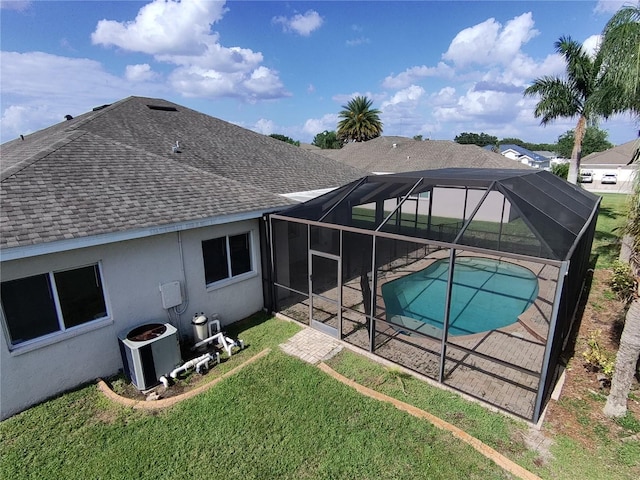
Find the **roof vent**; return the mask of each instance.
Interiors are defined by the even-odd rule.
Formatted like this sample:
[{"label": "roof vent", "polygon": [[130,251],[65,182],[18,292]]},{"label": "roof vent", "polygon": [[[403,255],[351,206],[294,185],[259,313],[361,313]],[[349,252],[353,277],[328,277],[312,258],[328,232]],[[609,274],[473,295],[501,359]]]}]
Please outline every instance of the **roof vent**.
[{"label": "roof vent", "polygon": [[180,146],[178,141],[176,141],[174,146],[172,148],[172,152],[175,153],[181,153]]},{"label": "roof vent", "polygon": [[63,117],[68,121],[72,120],[73,118],[73,116],[68,114]]},{"label": "roof vent", "polygon": [[93,108],[92,111],[98,111],[110,106],[112,104],[106,104],[96,107]]},{"label": "roof vent", "polygon": [[397,148],[397,143],[393,143],[392,146],[392,148]]},{"label": "roof vent", "polygon": [[169,111],[178,111],[176,107],[171,106],[157,105],[152,105],[148,104],[147,107],[152,110]]}]

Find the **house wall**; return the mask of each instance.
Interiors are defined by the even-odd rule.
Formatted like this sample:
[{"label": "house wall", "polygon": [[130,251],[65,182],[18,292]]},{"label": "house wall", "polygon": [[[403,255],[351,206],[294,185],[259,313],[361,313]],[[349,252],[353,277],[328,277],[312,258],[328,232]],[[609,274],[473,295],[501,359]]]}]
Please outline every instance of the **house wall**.
[{"label": "house wall", "polygon": [[[58,393],[92,380],[114,374],[123,367],[117,339],[118,334],[142,323],[169,321],[167,311],[163,309],[159,286],[164,283],[179,280],[188,300],[188,306],[178,322],[172,313],[173,322],[186,338],[192,335],[190,322],[195,312],[218,313],[222,324],[227,324],[250,315],[263,307],[258,226],[258,219],[222,225],[169,233],[134,240],[5,262],[1,264],[3,281],[100,262],[109,317],[94,324],[85,324],[72,331],[62,332],[33,343],[11,349],[5,326],[3,312],[0,345],[0,418],[4,418]],[[207,288],[205,282],[201,242],[211,238],[247,232],[251,232],[253,271],[235,279]],[[181,259],[179,238],[181,239],[184,259],[184,278]]]},{"label": "house wall", "polygon": [[593,173],[594,181],[600,181],[605,173],[616,173],[618,182],[632,182],[637,171],[637,167],[633,166],[603,165],[599,165],[595,164],[591,165],[583,163],[581,165],[581,170],[591,170]]}]

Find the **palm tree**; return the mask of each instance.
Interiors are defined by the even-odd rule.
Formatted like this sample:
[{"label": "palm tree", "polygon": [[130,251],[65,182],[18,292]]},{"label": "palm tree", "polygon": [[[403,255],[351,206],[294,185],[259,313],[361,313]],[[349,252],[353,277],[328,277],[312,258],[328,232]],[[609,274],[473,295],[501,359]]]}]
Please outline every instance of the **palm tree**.
[{"label": "palm tree", "polygon": [[[606,115],[628,111],[640,118],[640,2],[633,6],[622,7],[609,21],[603,32],[603,38],[598,55],[602,58],[602,76],[607,87],[600,92],[601,111]],[[631,299],[620,341],[610,393],[604,408],[604,413],[609,416],[616,417],[625,415],[627,408],[627,399],[640,354],[640,290],[636,289],[635,296]],[[636,175],[628,222],[625,230],[627,242],[630,246],[629,259],[636,280],[640,283],[640,175]],[[636,149],[635,162],[639,163],[640,139]]]},{"label": "palm tree", "polygon": [[629,112],[640,117],[640,2],[634,6],[629,5],[622,8],[610,19],[603,31],[601,44],[598,53],[602,60],[601,71],[601,83],[608,86],[608,88],[602,88],[598,95],[602,113],[607,117],[614,113]]},{"label": "palm tree", "polygon": [[577,124],[575,128],[574,143],[571,158],[568,181],[576,184],[580,165],[582,143],[588,123],[594,121],[597,117],[596,105],[593,96],[598,87],[598,74],[600,70],[600,59],[591,57],[582,48],[580,44],[567,36],[559,39],[554,45],[557,53],[561,54],[566,62],[566,78],[552,77],[547,76],[535,79],[532,85],[525,89],[524,96],[531,96],[538,95],[540,99],[537,104],[534,113],[536,117],[541,117],[541,124],[545,125],[558,118],[578,118]]},{"label": "palm tree", "polygon": [[343,110],[338,113],[339,117],[343,119],[339,121],[337,131],[338,138],[346,143],[351,141],[360,142],[366,141],[381,136],[383,125],[379,117],[380,111],[376,109],[371,109],[372,101],[363,96],[355,96],[346,106],[342,106]]}]

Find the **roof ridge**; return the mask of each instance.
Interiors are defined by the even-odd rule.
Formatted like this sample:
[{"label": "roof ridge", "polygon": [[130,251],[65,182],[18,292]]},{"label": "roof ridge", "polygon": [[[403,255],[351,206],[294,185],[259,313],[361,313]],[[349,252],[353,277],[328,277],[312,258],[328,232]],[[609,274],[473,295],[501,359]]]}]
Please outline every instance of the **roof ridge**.
[{"label": "roof ridge", "polygon": [[89,133],[83,130],[72,129],[64,133],[66,137],[58,140],[48,147],[40,150],[32,155],[28,158],[16,164],[9,167],[0,173],[0,181],[4,181],[8,178],[16,174],[50,155],[66,145],[70,144],[77,139]]}]

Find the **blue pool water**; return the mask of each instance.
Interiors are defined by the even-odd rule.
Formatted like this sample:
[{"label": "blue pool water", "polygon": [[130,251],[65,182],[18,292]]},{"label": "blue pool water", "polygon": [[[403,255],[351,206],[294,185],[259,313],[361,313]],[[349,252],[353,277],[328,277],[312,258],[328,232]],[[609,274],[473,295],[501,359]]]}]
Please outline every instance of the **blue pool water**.
[{"label": "blue pool water", "polygon": [[[476,257],[460,257],[455,260],[449,331],[449,335],[466,335],[505,327],[517,321],[517,317],[531,305],[538,293],[538,282],[535,274],[525,267],[493,259]],[[443,259],[435,262],[425,269],[382,285],[382,294],[385,304],[387,321],[435,336],[440,336],[443,323],[449,265],[449,259]]]}]

